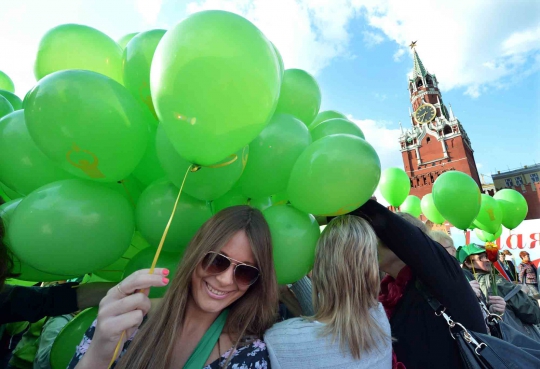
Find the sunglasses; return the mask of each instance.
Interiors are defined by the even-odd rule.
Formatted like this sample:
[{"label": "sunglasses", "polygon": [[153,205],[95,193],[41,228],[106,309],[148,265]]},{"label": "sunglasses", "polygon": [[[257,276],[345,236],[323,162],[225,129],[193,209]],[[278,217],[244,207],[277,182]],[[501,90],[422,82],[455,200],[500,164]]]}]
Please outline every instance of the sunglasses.
[{"label": "sunglasses", "polygon": [[205,256],[202,261],[202,267],[207,273],[215,275],[223,273],[230,268],[232,263],[234,266],[234,277],[235,281],[238,285],[249,286],[255,283],[259,277],[260,273],[259,269],[253,266],[243,263],[219,253],[210,251]]}]

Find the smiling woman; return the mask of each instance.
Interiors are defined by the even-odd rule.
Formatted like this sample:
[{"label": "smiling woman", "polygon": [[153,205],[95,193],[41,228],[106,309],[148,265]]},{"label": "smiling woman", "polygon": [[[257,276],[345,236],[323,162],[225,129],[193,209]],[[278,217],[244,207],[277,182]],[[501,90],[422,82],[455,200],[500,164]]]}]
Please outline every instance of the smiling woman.
[{"label": "smiling woman", "polygon": [[158,287],[168,284],[168,269],[157,269],[152,276],[146,271],[140,271],[131,275],[110,291],[100,305],[98,319],[88,331],[70,364],[69,368],[107,368],[114,355],[115,346],[124,331],[130,339],[126,342],[117,362],[117,368],[166,368],[175,367],[212,369],[234,367],[241,364],[243,368],[265,368],[269,360],[265,345],[259,338],[273,323],[278,304],[277,284],[272,257],[271,238],[268,226],[260,212],[247,206],[235,206],[223,210],[206,222],[192,239],[169,289],[156,312],[150,312],[142,325],[144,317],[150,308],[150,302],[144,290],[152,286]]}]

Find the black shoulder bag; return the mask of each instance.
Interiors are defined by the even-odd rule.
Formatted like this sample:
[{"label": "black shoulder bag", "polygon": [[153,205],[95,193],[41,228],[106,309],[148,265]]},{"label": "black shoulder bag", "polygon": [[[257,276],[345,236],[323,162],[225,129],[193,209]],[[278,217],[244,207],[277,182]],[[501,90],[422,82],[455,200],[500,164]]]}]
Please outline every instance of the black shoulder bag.
[{"label": "black shoulder bag", "polygon": [[[540,368],[540,346],[534,341],[516,331],[523,337],[519,337],[520,340],[527,339],[521,342],[524,346],[519,347],[514,344],[490,335],[474,332],[469,330],[460,323],[455,321],[445,312],[446,308],[434,297],[429,292],[424,285],[419,282],[415,286],[434,311],[436,316],[442,316],[446,321],[449,327],[449,333],[456,342],[465,368],[472,369],[507,369]],[[499,324],[495,322],[492,324]]]}]

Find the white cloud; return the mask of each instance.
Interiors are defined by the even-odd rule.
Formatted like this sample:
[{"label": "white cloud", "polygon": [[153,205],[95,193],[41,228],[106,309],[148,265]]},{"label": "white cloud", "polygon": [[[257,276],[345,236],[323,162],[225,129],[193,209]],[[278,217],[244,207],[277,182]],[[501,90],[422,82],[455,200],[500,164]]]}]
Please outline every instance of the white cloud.
[{"label": "white cloud", "polygon": [[393,55],[393,59],[396,63],[397,62],[401,61],[402,58],[405,53],[406,50],[403,48],[399,48]]},{"label": "white cloud", "polygon": [[367,47],[372,47],[381,43],[384,41],[384,37],[381,34],[368,31],[364,31],[365,32],[362,32],[363,36],[363,40]]},{"label": "white cloud", "polygon": [[158,18],[162,5],[162,0],[137,0],[135,4],[137,10],[142,16],[146,23],[150,25],[155,24]]},{"label": "white cloud", "polygon": [[417,51],[429,72],[436,73],[442,89],[465,88],[466,94],[477,98],[486,86],[501,88],[526,76],[538,69],[538,55],[540,51],[540,3],[532,1],[481,1],[457,0],[451,1],[413,0],[409,1],[393,0],[380,0],[375,4],[366,4],[366,19],[371,26],[384,32],[387,37],[400,46],[393,59],[399,59],[402,50],[413,40],[418,40]]}]

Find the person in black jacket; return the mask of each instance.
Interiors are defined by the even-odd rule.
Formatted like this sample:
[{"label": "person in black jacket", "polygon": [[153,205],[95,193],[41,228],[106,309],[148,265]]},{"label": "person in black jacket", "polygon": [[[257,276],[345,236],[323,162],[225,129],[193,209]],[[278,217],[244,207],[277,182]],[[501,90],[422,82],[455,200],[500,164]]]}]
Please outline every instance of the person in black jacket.
[{"label": "person in black jacket", "polygon": [[518,282],[518,279],[515,266],[513,262],[511,261],[512,257],[512,254],[507,250],[505,250],[499,253],[499,259],[500,263],[512,281]]},{"label": "person in black jacket", "polygon": [[398,361],[404,364],[406,368],[462,368],[463,364],[455,341],[450,335],[448,326],[444,318],[437,316],[417,288],[417,282],[421,281],[431,294],[445,306],[447,314],[470,330],[481,333],[487,333],[482,314],[476,297],[462,271],[456,259],[449,255],[441,245],[434,241],[421,230],[376,202],[371,200],[350,214],[361,216],[369,221],[381,242],[379,248],[379,261],[380,269],[389,274],[381,283],[380,300],[383,304],[390,320],[392,335],[395,340],[393,347]]}]

